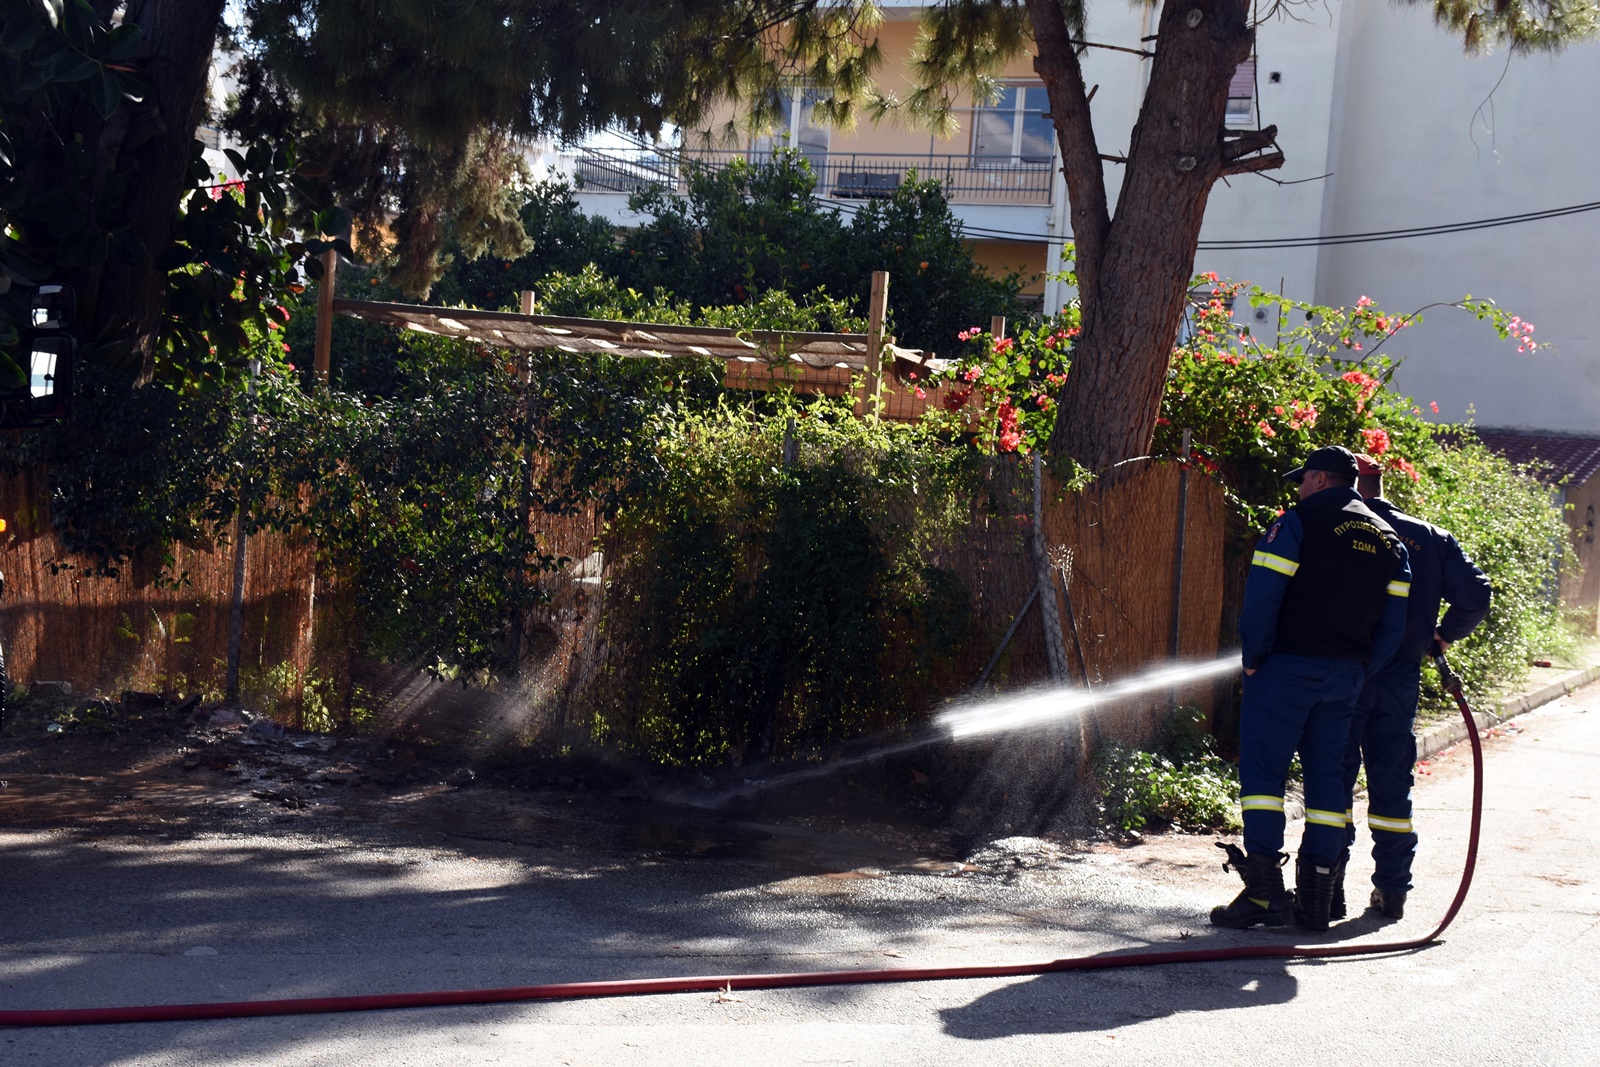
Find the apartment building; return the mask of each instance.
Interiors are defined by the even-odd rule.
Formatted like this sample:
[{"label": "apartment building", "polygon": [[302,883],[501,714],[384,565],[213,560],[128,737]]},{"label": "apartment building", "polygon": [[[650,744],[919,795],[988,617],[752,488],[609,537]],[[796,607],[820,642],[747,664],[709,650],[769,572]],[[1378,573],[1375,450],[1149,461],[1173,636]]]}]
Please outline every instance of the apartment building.
[{"label": "apartment building", "polygon": [[[1596,283],[1600,211],[1393,240],[1388,232],[1475,222],[1590,203],[1600,152],[1600,43],[1581,44],[1553,56],[1464,55],[1459,39],[1435,28],[1427,6],[1395,6],[1380,0],[1332,0],[1261,24],[1255,55],[1234,76],[1227,123],[1236,129],[1275,125],[1287,162],[1281,171],[1232,178],[1212,191],[1195,268],[1253,281],[1299,299],[1343,305],[1366,295],[1398,313],[1424,310],[1425,323],[1404,335],[1397,384],[1446,419],[1567,434],[1600,434],[1600,346],[1586,307]],[[812,120],[805,90],[796,90],[785,129],[746,144],[739,154],[757,158],[780,143],[804,152],[819,176],[817,195],[845,212],[891,190],[911,172],[940,178],[980,260],[993,269],[1020,269],[1044,308],[1059,306],[1071,293],[1044,275],[1057,267],[1060,241],[1070,237],[1066,197],[1042,86],[1025,57],[1003,72],[1004,89],[995,102],[963,101],[958,132],[947,139],[890,124],[835,131]],[[584,209],[627,223],[626,195],[643,184],[678,180],[675,154],[619,143],[567,152],[557,167],[576,176]],[[1148,61],[1131,52],[1093,47],[1083,54],[1101,152],[1114,157],[1126,149],[1145,90]],[[1519,354],[1470,317],[1436,304],[1487,295],[1535,324],[1548,349]],[[1107,4],[1090,8],[1089,40],[1136,51],[1155,30],[1156,7]],[[920,4],[888,1],[882,35],[884,83],[904,96]],[[1108,161],[1105,174],[1113,204],[1119,188],[1120,167]],[[1330,244],[1285,239],[1381,236]],[[1210,242],[1256,240],[1266,247],[1221,247]]]}]

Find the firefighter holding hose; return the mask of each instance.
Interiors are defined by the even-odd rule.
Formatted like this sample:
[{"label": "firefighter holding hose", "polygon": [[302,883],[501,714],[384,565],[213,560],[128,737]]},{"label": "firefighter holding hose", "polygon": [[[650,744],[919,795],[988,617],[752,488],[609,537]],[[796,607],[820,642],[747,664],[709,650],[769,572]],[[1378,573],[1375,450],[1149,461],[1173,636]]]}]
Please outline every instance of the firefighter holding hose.
[{"label": "firefighter holding hose", "polygon": [[[1314,451],[1302,466],[1283,475],[1298,484],[1300,502],[1277,519],[1258,542],[1247,581],[1240,623],[1244,674],[1240,727],[1240,778],[1245,850],[1220,842],[1245,888],[1230,904],[1212,909],[1211,922],[1233,928],[1298,922],[1313,930],[1326,930],[1347,847],[1347,797],[1343,770],[1352,716],[1368,672],[1392,658],[1403,635],[1411,579],[1405,547],[1387,523],[1364,504],[1355,487],[1359,467],[1352,451],[1331,445]],[[1284,796],[1290,761],[1299,749],[1305,784],[1306,823],[1296,867],[1296,890],[1292,897],[1283,884]]]},{"label": "firefighter holding hose", "polygon": [[[1395,657],[1368,677],[1356,705],[1344,766],[1346,797],[1352,794],[1360,767],[1365,761],[1369,804],[1367,821],[1373,840],[1374,873],[1370,909],[1389,919],[1402,919],[1417,841],[1411,818],[1411,793],[1416,752],[1414,725],[1419,699],[1421,661],[1437,644],[1441,652],[1470,633],[1488,614],[1492,595],[1490,583],[1449,532],[1402,512],[1382,497],[1382,468],[1372,457],[1359,455],[1357,489],[1369,508],[1386,521],[1407,548],[1412,580],[1405,630]],[[1336,887],[1332,918],[1344,917],[1343,883]],[[1352,821],[1347,828],[1347,845],[1353,846],[1357,835]],[[1441,621],[1438,615],[1442,601],[1451,605]]]}]

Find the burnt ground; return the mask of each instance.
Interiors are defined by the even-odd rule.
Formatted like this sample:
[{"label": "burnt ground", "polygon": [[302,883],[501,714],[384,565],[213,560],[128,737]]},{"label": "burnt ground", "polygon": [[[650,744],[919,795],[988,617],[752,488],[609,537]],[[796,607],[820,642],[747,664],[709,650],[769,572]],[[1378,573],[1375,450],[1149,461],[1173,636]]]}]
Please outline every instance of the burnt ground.
[{"label": "burnt ground", "polygon": [[[0,738],[0,825],[9,830],[50,829],[102,837],[325,832],[358,837],[410,832],[624,859],[725,858],[753,861],[803,875],[900,869],[960,873],[988,840],[1016,831],[1004,805],[989,811],[958,810],[940,786],[954,772],[936,756],[897,764],[872,761],[853,773],[808,777],[793,786],[755,792],[737,769],[712,777],[596,760],[543,758],[521,752],[474,760],[408,740],[372,740],[286,731],[267,720],[219,706],[126,692],[120,700],[76,697],[44,684],[8,707]],[[1084,835],[1070,828],[1039,833],[1044,854],[1070,850]],[[1012,789],[999,788],[996,800],[1011,801]]]},{"label": "burnt ground", "polygon": [[[1148,884],[1176,886],[1221,868],[1211,833],[1114,838],[1095,832],[1080,797],[1027,782],[1023,757],[1000,750],[975,756],[925,750],[903,759],[865,759],[862,746],[833,755],[852,765],[833,773],[807,773],[785,788],[750,790],[746,771],[729,769],[712,778],[614,762],[543,758],[520,752],[474,761],[414,743],[297,733],[220,706],[127,693],[121,701],[78,697],[37,685],[27,698],[9,708],[0,735],[0,829],[65,832],[78,838],[179,840],[224,835],[310,835],[398,848],[426,839],[463,849],[498,846],[544,854],[565,865],[734,861],[788,876],[871,879],[895,874],[990,878],[1057,869],[1096,854]],[[1464,760],[1446,752],[1419,766],[1419,786],[1435,773],[1455,776]],[[1487,742],[1511,738],[1515,726],[1491,731]]]}]

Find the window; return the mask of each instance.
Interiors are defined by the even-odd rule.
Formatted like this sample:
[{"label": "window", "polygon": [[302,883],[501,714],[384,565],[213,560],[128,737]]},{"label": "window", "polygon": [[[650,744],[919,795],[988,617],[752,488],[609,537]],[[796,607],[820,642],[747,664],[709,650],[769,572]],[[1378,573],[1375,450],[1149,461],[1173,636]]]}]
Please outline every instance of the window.
[{"label": "window", "polygon": [[795,89],[786,91],[783,102],[783,115],[778,130],[756,140],[755,150],[758,155],[769,155],[778,149],[789,148],[797,150],[809,163],[813,172],[821,179],[827,164],[830,133],[829,127],[816,121],[813,107],[823,94],[817,89]]},{"label": "window", "polygon": [[1225,115],[1225,123],[1230,126],[1237,124],[1252,124],[1254,117],[1254,108],[1256,65],[1255,58],[1250,58],[1238,66],[1230,82],[1229,93]]},{"label": "window", "polygon": [[1053,157],[1053,126],[1048,116],[1048,100],[1043,85],[1006,85],[994,103],[976,108],[973,121],[972,158],[975,163],[993,165],[1018,164],[1049,164]]}]

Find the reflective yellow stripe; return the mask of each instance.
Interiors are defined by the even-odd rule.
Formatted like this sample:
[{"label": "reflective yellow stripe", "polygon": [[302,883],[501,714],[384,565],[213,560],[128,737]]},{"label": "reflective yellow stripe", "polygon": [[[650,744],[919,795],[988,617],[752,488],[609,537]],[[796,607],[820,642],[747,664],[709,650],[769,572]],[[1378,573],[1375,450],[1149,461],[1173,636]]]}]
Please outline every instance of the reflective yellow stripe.
[{"label": "reflective yellow stripe", "polygon": [[1270,810],[1282,812],[1284,807],[1283,797],[1272,795],[1246,795],[1241,797],[1241,810]]},{"label": "reflective yellow stripe", "polygon": [[1299,566],[1298,562],[1262,551],[1256,551],[1252,560],[1253,565],[1260,566],[1290,576],[1295,574]]},{"label": "reflective yellow stripe", "polygon": [[1352,825],[1354,821],[1353,816],[1353,809],[1346,809],[1344,821],[1347,826]]},{"label": "reflective yellow stripe", "polygon": [[1306,812],[1306,822],[1342,828],[1345,826],[1345,817],[1343,812],[1330,811],[1308,808]]},{"label": "reflective yellow stripe", "polygon": [[1398,581],[1391,581],[1387,587],[1387,591],[1391,595],[1408,599],[1411,586],[1410,582]]},{"label": "reflective yellow stripe", "polygon": [[1369,828],[1373,830],[1382,830],[1397,833],[1411,833],[1413,829],[1412,819],[1397,819],[1375,816],[1369,813],[1367,820]]}]

